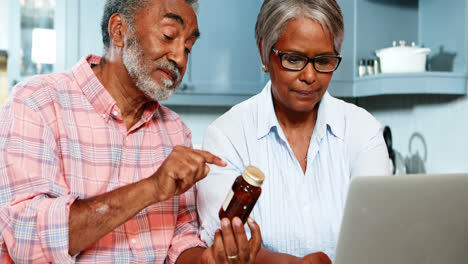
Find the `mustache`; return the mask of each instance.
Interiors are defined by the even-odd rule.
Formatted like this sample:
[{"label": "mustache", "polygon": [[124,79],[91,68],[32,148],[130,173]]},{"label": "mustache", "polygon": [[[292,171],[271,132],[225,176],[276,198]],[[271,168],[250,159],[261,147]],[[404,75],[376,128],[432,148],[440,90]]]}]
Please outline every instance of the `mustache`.
[{"label": "mustache", "polygon": [[177,67],[176,63],[168,60],[165,58],[161,58],[161,61],[159,61],[156,63],[158,67],[166,69],[171,72],[171,74],[174,78],[175,82],[179,82],[181,79],[181,75],[179,67]]}]

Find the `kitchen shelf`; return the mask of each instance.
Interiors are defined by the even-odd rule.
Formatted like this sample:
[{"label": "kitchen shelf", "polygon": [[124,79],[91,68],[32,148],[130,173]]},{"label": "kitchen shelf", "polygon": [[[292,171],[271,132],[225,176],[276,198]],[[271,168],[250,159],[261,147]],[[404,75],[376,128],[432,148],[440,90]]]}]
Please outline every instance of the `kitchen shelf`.
[{"label": "kitchen shelf", "polygon": [[[467,95],[468,65],[468,0],[433,0],[429,1],[417,0],[337,0],[342,8],[346,29],[342,52],[343,60],[340,67],[334,75],[329,87],[330,93],[335,96],[348,98],[385,95],[428,94]],[[362,59],[375,58],[375,50],[391,46],[394,40],[405,40],[409,43],[414,41],[418,45],[430,48],[431,52],[428,57],[428,69],[440,69],[440,71],[418,73],[384,74],[362,77],[358,77],[358,62]]]},{"label": "kitchen shelf", "polygon": [[461,73],[439,72],[425,72],[421,73],[378,74],[371,76],[366,76],[354,79],[354,81],[332,81],[329,87],[331,94],[338,97],[360,97],[381,95],[404,94],[436,94],[459,95],[465,95],[467,91],[467,76]]},{"label": "kitchen shelf", "polygon": [[192,106],[232,106],[246,100],[255,94],[235,94],[213,93],[185,93],[176,93],[167,101],[160,102],[164,105],[168,105],[171,106],[175,105]]},{"label": "kitchen shelf", "polygon": [[[345,98],[354,97],[363,97],[384,95],[427,94],[465,95],[467,91],[468,79],[464,74],[445,72],[425,72],[421,73],[415,73],[381,74],[361,77],[352,81],[339,81],[332,80],[329,86],[329,91],[333,96]],[[189,90],[177,92],[167,101],[163,102],[164,105],[212,106],[231,106],[247,99],[256,93],[233,93],[199,92],[189,89]]]}]

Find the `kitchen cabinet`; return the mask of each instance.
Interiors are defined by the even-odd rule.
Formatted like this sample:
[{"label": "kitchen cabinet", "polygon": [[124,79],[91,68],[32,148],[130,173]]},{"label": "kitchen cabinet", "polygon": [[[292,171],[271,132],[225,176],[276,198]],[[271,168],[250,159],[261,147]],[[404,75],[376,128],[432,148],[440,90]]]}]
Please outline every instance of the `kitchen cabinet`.
[{"label": "kitchen cabinet", "polygon": [[[345,23],[345,38],[342,51],[343,61],[335,74],[329,87],[331,94],[338,97],[358,97],[391,94],[442,94],[465,95],[467,86],[468,40],[467,0],[337,0],[343,11]],[[262,0],[238,0],[234,1],[204,0],[200,2],[198,17],[201,36],[191,53],[187,71],[180,89],[165,104],[178,105],[230,106],[240,102],[259,92],[268,80],[268,75],[261,72],[261,63],[254,36],[254,28],[257,15],[262,4]],[[70,69],[81,57],[91,53],[102,55],[103,51],[100,28],[104,0],[77,0],[75,1],[56,1],[55,23],[57,52],[57,58],[54,71]],[[374,51],[391,45],[393,40],[407,40],[432,49],[429,58],[430,71],[416,74],[380,74],[358,78],[357,69],[359,59],[375,57]],[[20,47],[20,21],[12,23],[10,19],[12,36],[9,47]],[[15,67],[8,66],[12,75],[19,76],[20,51],[11,49],[9,58]],[[19,14],[20,7],[19,0],[10,0],[10,13]],[[445,61],[445,68],[440,66],[440,61]]]},{"label": "kitchen cabinet", "polygon": [[104,51],[104,46],[102,42],[102,37],[100,24],[102,19],[105,1],[103,0],[79,0],[77,6],[78,11],[79,9],[79,25],[78,32],[79,36],[78,43],[78,59],[84,56],[91,54],[102,56]]},{"label": "kitchen cabinet", "polygon": [[197,42],[192,52],[189,64],[189,68],[181,88],[166,104],[197,105],[232,105],[242,101],[261,91],[268,78],[261,70],[261,62],[255,39],[254,31],[257,15],[263,1],[255,0],[238,0],[234,1],[204,0],[199,1],[200,5],[198,17],[198,22],[201,33],[201,37]]},{"label": "kitchen cabinet", "polygon": [[22,1],[16,0],[11,0],[8,2],[9,14],[9,31],[8,39],[9,43],[8,70],[8,78],[10,81],[9,85],[10,87],[28,76],[53,72],[56,62],[55,43],[56,33],[54,24],[56,23],[55,18],[55,1],[47,0],[43,1],[29,0]]},{"label": "kitchen cabinet", "polygon": [[[468,59],[467,55],[468,43],[467,0],[454,0],[448,1],[438,0],[337,0],[343,11],[345,22],[345,39],[342,51],[343,60],[339,70],[335,73],[329,88],[331,94],[340,97],[356,97],[391,94],[443,94],[462,95],[466,94],[467,82],[467,69]],[[391,46],[393,40],[404,40],[431,48],[428,60],[429,71],[420,73],[382,74],[363,77],[358,77],[358,61],[363,58],[375,57],[374,50]]]},{"label": "kitchen cabinet", "polygon": [[64,37],[57,38],[57,52],[66,54],[62,60],[58,61],[58,65],[60,69],[67,70],[71,69],[78,61],[82,57],[90,54],[103,55],[103,47],[100,27],[100,23],[103,12],[105,0],[75,0],[73,1],[57,1],[57,19],[64,22],[56,25],[57,29],[57,33]]},{"label": "kitchen cabinet", "polygon": [[8,18],[9,22],[8,41],[9,45],[8,58],[8,86],[10,89],[18,82],[34,74],[43,74],[55,72],[60,72],[71,68],[76,62],[76,49],[78,37],[76,34],[78,26],[77,19],[78,14],[75,1],[35,0],[9,0],[8,4],[9,14]]}]

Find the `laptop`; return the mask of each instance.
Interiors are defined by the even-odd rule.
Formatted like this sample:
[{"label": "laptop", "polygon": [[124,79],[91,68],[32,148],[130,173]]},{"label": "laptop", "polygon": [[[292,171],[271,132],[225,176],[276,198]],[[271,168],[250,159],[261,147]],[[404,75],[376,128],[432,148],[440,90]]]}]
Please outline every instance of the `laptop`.
[{"label": "laptop", "polygon": [[444,263],[451,264],[468,264],[468,174],[448,174],[444,175],[416,175],[373,177],[357,177],[351,182],[335,257],[335,264],[439,264]]}]

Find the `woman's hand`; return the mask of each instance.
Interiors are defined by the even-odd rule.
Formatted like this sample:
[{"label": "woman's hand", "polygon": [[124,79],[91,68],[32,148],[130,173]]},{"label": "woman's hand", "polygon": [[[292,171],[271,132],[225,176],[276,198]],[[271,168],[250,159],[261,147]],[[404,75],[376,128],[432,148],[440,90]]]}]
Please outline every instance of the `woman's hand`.
[{"label": "woman's hand", "polygon": [[290,264],[330,264],[332,263],[328,256],[325,253],[321,252],[317,252],[305,256],[294,261]]},{"label": "woman's hand", "polygon": [[201,258],[201,263],[208,264],[234,263],[237,264],[254,264],[257,254],[261,247],[261,241],[262,241],[260,229],[257,223],[250,217],[247,222],[251,232],[251,238],[249,241],[247,238],[242,221],[237,216],[231,221],[224,217],[221,222],[221,230],[216,231],[213,245],[204,251]]}]

